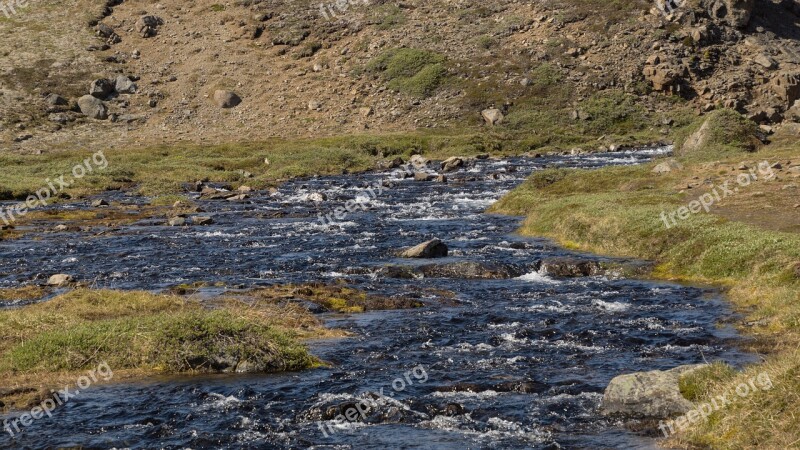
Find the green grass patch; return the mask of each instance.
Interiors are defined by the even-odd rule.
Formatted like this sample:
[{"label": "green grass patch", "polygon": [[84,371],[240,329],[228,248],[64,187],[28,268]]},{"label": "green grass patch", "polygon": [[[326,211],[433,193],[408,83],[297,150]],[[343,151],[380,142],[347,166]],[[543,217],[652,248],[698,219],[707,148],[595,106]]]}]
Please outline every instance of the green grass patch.
[{"label": "green grass patch", "polygon": [[443,56],[431,51],[409,48],[395,48],[384,52],[369,62],[366,67],[367,71],[380,74],[387,83],[388,87],[399,92],[416,97],[427,97],[433,94],[445,79],[447,72],[444,65],[446,60]]},{"label": "green grass patch", "polygon": [[263,303],[253,305],[240,301],[226,300],[221,308],[210,309],[178,296],[133,292],[77,290],[47,302],[12,310],[0,311],[0,374],[73,371],[89,369],[105,361],[115,370],[136,369],[164,372],[211,371],[231,371],[245,364],[263,371],[297,370],[312,366],[317,362],[296,339],[299,335],[281,309],[273,304]]}]

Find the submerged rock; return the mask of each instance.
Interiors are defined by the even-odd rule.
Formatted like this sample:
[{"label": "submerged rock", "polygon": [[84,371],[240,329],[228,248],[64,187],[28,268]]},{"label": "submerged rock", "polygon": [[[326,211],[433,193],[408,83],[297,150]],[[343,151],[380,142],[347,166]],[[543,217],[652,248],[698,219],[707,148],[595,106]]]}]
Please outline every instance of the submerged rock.
[{"label": "submerged rock", "polygon": [[406,250],[401,253],[399,257],[408,258],[431,258],[446,257],[448,254],[448,246],[438,239],[433,239],[417,245]]},{"label": "submerged rock", "polygon": [[597,275],[604,273],[599,261],[586,260],[573,257],[556,257],[542,260],[539,271],[544,275],[559,277],[581,277]]},{"label": "submerged rock", "polygon": [[680,366],[667,371],[658,371],[640,372],[618,376],[613,379],[606,389],[601,404],[601,412],[605,415],[612,415],[632,419],[663,419],[685,414],[694,408],[693,404],[680,394],[679,385],[680,377],[706,366],[705,364]]},{"label": "submerged rock", "polygon": [[386,278],[409,279],[425,277],[432,278],[475,279],[512,279],[523,275],[527,272],[524,267],[508,264],[485,262],[464,261],[444,264],[431,264],[419,266],[385,266],[378,273]]},{"label": "submerged rock", "polygon": [[525,269],[515,265],[486,262],[463,261],[453,263],[428,265],[420,267],[419,270],[425,277],[432,278],[484,279],[507,279],[519,277],[526,273]]}]

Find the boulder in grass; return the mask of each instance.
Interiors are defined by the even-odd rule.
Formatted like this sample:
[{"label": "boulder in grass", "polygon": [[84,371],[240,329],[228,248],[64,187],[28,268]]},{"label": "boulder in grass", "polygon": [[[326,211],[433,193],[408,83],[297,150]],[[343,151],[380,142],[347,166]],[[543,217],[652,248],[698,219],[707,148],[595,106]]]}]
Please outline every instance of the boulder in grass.
[{"label": "boulder in grass", "polygon": [[607,416],[619,416],[628,419],[654,419],[658,420],[683,415],[694,409],[694,405],[681,394],[679,387],[680,377],[707,366],[706,364],[680,366],[666,371],[658,371],[640,372],[617,376],[610,383],[606,389],[601,404],[601,412]]},{"label": "boulder in grass", "polygon": [[47,286],[56,286],[58,287],[66,285],[73,282],[74,278],[70,275],[66,274],[55,274],[50,277],[47,282]]},{"label": "boulder in grass", "polygon": [[399,257],[408,258],[436,258],[448,256],[448,246],[438,239],[433,239],[417,245],[406,250],[401,253]]},{"label": "boulder in grass", "polygon": [[683,169],[683,167],[676,159],[671,159],[660,163],[654,167],[651,172],[660,175]]},{"label": "boulder in grass", "polygon": [[500,124],[504,120],[504,116],[502,112],[498,109],[494,108],[489,108],[482,111],[481,114],[487,125],[494,126]]},{"label": "boulder in grass", "polygon": [[108,117],[108,109],[103,101],[91,95],[85,95],[78,100],[78,105],[82,114],[90,118],[100,120],[106,120]]}]

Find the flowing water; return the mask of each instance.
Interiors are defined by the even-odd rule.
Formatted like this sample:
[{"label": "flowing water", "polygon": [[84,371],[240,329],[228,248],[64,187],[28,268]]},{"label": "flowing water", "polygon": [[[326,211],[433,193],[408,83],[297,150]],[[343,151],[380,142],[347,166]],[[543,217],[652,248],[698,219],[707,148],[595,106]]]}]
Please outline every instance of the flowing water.
[{"label": "flowing water", "polygon": [[[599,277],[551,279],[533,270],[535,260],[573,254],[545,240],[514,235],[522,219],[482,213],[486,208],[536,170],[545,166],[584,167],[640,163],[668,149],[647,149],[629,152],[530,159],[484,160],[455,175],[449,185],[398,178],[398,171],[315,178],[288,182],[276,194],[257,193],[246,202],[201,201],[216,223],[203,227],[172,228],[152,219],[99,235],[61,233],[0,243],[0,288],[43,279],[50,273],[69,273],[98,287],[158,290],[181,283],[211,281],[242,288],[290,282],[346,279],[351,285],[377,293],[417,296],[426,302],[425,308],[351,315],[325,314],[328,325],[351,331],[355,337],[309,343],[314,354],[331,363],[331,367],[286,374],[157,378],[93,387],[15,437],[0,436],[2,447],[167,448],[433,448],[437,449],[518,448],[650,448],[654,441],[626,431],[597,412],[603,390],[611,378],[623,372],[659,369],[720,358],[737,365],[749,359],[735,347],[737,337],[729,328],[717,326],[732,315],[715,291],[667,283]],[[448,261],[488,261],[530,268],[524,276],[507,280],[386,279],[378,269],[388,264],[410,264],[392,256],[393,251],[434,237],[440,238],[450,246]],[[317,220],[359,196],[368,205],[331,224]],[[344,405],[369,405],[353,423],[329,413]],[[106,198],[125,203],[142,203],[142,199],[120,192]],[[324,192],[329,200],[319,203],[308,202],[309,193]],[[392,180],[391,187],[367,190],[383,180]]]}]

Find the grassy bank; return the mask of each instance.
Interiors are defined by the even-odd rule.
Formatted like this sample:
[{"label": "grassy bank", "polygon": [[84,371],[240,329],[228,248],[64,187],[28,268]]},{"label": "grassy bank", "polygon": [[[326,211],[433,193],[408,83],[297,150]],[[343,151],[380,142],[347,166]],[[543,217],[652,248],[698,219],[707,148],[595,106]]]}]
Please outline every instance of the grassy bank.
[{"label": "grassy bank", "polygon": [[[752,349],[767,353],[767,363],[707,381],[696,398],[699,402],[733,390],[738,384],[761,372],[768,372],[776,388],[714,413],[709,420],[680,435],[669,444],[718,448],[788,447],[800,441],[798,394],[800,390],[800,354],[797,350],[800,340],[800,237],[797,233],[797,178],[787,171],[788,161],[797,160],[797,148],[790,137],[750,153],[751,143],[746,133],[730,132],[743,124],[728,112],[714,114],[705,140],[694,151],[682,153],[677,160],[684,167],[662,175],[651,172],[655,164],[639,167],[620,167],[589,171],[548,170],[536,174],[493,207],[492,211],[528,216],[520,232],[530,235],[548,236],[570,247],[605,254],[657,260],[656,275],[661,278],[716,284],[725,289],[733,305],[747,316],[741,327],[743,332],[755,338]],[[774,169],[775,178],[762,177],[728,197],[715,202],[708,213],[702,211],[671,222],[668,215],[727,182],[733,187],[741,174],[750,172],[761,161],[782,163],[783,170]],[[699,122],[686,133],[699,129]],[[766,224],[761,217],[770,216]]]},{"label": "grassy bank", "polygon": [[[146,196],[169,196],[184,192],[186,183],[204,180],[261,188],[271,186],[293,177],[333,174],[368,170],[381,160],[421,153],[431,159],[482,154],[502,155],[567,150],[578,147],[590,152],[611,144],[626,145],[655,141],[664,137],[660,130],[664,114],[654,114],[635,102],[636,97],[617,90],[602,91],[569,107],[572,93],[553,67],[541,66],[534,72],[536,81],[525,96],[515,99],[518,105],[508,111],[506,119],[496,127],[483,126],[478,113],[462,128],[411,131],[406,133],[351,135],[333,137],[208,145],[181,144],[138,148],[99,148],[53,151],[37,155],[0,153],[0,163],[6,170],[0,171],[0,199],[24,199],[63,175],[69,181],[74,167],[101,150],[105,158],[101,168],[95,160],[94,169],[59,194],[67,194],[73,198],[111,189],[132,189]],[[502,104],[499,98],[485,97],[493,86],[466,87],[468,98],[475,98],[470,110],[477,111],[491,103]],[[686,124],[689,112],[684,106],[668,104],[677,127]],[[580,120],[571,116],[578,107],[586,116]],[[420,64],[436,60],[431,56],[422,60]]]},{"label": "grassy bank", "polygon": [[[114,371],[116,380],[161,373],[238,372],[273,372],[305,369],[321,364],[302,344],[303,340],[347,336],[343,331],[326,328],[319,319],[297,302],[302,301],[316,304],[328,311],[345,313],[421,307],[420,300],[400,296],[388,297],[374,295],[339,284],[274,285],[201,301],[195,301],[193,295],[207,283],[172,287],[166,294],[131,291],[77,289],[45,302],[0,311],[0,394],[0,409],[29,408],[41,402],[53,386],[73,380],[83,372],[105,363]],[[0,290],[0,300],[30,300],[51,294],[48,289],[34,287]]]}]

